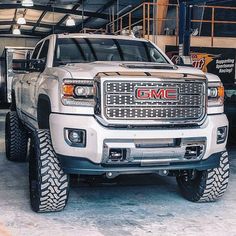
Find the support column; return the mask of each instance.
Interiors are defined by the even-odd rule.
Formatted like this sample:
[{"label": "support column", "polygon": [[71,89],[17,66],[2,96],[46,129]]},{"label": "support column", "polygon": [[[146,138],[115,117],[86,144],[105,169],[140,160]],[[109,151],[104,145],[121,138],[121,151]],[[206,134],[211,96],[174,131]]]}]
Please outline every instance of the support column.
[{"label": "support column", "polygon": [[179,12],[179,56],[183,56],[184,54],[184,49],[183,51],[184,45],[184,36],[186,25],[185,27],[186,19],[186,8],[185,4],[187,3],[180,1]]},{"label": "support column", "polygon": [[191,31],[191,26],[192,10],[192,6],[190,5],[188,5],[186,1],[182,1],[180,2],[179,15],[179,55],[182,56],[189,56],[190,54],[190,49]]},{"label": "support column", "polygon": [[157,21],[157,31],[158,35],[161,35],[163,33],[165,24],[165,20],[161,20],[162,19],[166,19],[167,15],[168,9],[169,0],[158,0],[157,14],[157,18],[159,19],[161,19]]},{"label": "support column", "polygon": [[184,56],[190,56],[190,47],[191,45],[190,46],[191,40],[191,31],[192,29],[191,25],[192,11],[192,5],[186,5],[186,21],[184,39]]}]

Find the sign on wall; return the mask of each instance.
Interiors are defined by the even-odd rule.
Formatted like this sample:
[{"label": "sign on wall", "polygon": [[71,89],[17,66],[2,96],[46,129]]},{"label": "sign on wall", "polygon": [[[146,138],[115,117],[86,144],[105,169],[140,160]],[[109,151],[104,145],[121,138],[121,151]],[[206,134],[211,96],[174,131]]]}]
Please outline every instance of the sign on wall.
[{"label": "sign on wall", "polygon": [[[215,48],[197,47],[193,47],[191,48],[191,52],[192,62],[194,67],[200,69],[205,72],[212,73],[218,75],[221,79],[223,83],[227,83],[229,84],[236,83],[236,49],[222,48]],[[171,59],[175,64],[178,59],[178,47],[176,46],[166,46],[166,52],[170,59]]]}]

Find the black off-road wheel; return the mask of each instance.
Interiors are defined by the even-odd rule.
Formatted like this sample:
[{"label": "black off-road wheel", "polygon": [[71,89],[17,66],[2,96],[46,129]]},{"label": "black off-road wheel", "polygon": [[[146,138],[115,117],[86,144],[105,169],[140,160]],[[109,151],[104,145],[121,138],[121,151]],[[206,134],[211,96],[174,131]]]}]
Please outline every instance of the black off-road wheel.
[{"label": "black off-road wheel", "polygon": [[32,140],[30,149],[29,172],[30,192],[31,208],[36,212],[52,212],[59,211],[63,210],[66,205],[69,193],[69,176],[64,172],[54,151],[52,146],[50,134],[49,130],[36,130],[32,135]]},{"label": "black off-road wheel", "polygon": [[17,111],[11,111],[6,114],[5,128],[5,142],[6,156],[8,160],[18,162],[24,162],[28,160],[27,156],[28,140],[28,135],[27,131],[24,127],[17,115]]},{"label": "black off-road wheel", "polygon": [[194,174],[189,171],[182,171],[180,176],[177,177],[177,182],[183,197],[190,201],[195,202],[213,202],[220,198],[225,192],[227,188],[229,177],[229,161],[228,154],[225,150],[221,155],[220,162],[220,166],[217,168],[201,171],[195,171]]}]

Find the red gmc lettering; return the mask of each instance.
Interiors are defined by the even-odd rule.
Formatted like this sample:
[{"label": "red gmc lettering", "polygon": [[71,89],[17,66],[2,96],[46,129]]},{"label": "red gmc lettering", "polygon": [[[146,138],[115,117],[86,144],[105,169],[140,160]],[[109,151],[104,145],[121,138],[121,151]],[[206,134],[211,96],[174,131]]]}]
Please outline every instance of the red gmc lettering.
[{"label": "red gmc lettering", "polygon": [[166,99],[176,100],[177,98],[177,90],[175,89],[167,89],[166,92]]},{"label": "red gmc lettering", "polygon": [[150,98],[161,99],[161,98],[165,98],[165,90],[163,89],[158,90],[160,91],[152,89],[150,91]]},{"label": "red gmc lettering", "polygon": [[155,100],[153,99],[159,100],[157,99],[164,100],[176,100],[177,98],[177,90],[175,89],[168,89],[162,88],[158,89],[154,89],[138,88],[136,91],[136,98],[142,100],[148,100],[150,99]]},{"label": "red gmc lettering", "polygon": [[137,91],[137,98],[142,99],[149,99],[149,90],[147,89],[137,89],[136,93]]}]

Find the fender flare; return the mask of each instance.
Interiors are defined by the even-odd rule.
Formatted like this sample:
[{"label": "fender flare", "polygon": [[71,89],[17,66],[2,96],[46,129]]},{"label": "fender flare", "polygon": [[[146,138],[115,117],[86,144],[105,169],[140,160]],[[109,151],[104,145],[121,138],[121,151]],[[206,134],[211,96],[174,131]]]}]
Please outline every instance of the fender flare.
[{"label": "fender flare", "polygon": [[37,106],[37,117],[39,129],[49,129],[49,117],[51,113],[51,104],[50,99],[47,95],[43,94],[39,94]]}]

